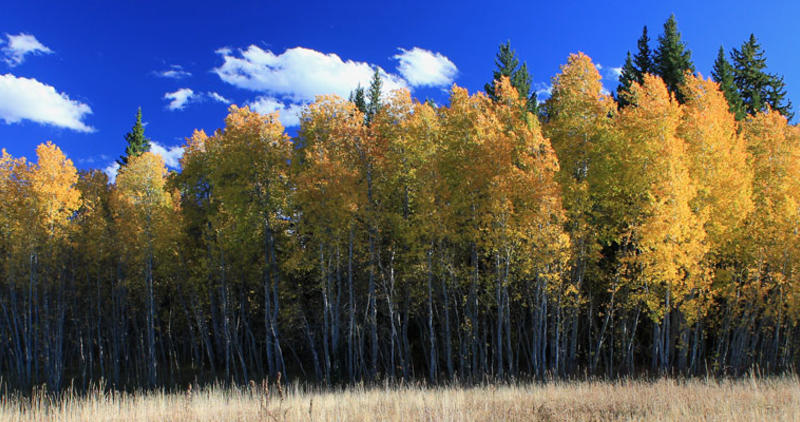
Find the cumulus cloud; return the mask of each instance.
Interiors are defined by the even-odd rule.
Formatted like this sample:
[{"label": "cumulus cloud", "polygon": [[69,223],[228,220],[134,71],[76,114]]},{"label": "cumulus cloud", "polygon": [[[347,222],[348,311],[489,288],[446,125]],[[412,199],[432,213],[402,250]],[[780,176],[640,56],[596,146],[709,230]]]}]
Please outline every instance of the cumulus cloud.
[{"label": "cumulus cloud", "polygon": [[5,62],[12,68],[24,62],[26,55],[53,54],[52,50],[45,46],[32,35],[23,33],[16,35],[6,34],[7,44],[2,50]]},{"label": "cumulus cloud", "polygon": [[298,126],[301,112],[303,111],[304,105],[302,104],[285,104],[277,99],[266,96],[260,96],[248,104],[253,111],[264,114],[272,113],[278,111],[279,113],[279,119],[284,126],[287,127]]},{"label": "cumulus cloud", "polygon": [[160,77],[172,79],[183,79],[192,76],[192,73],[185,70],[179,65],[171,65],[169,69],[154,72],[155,75]]},{"label": "cumulus cloud", "polygon": [[409,84],[414,87],[421,86],[438,87],[451,85],[458,71],[456,65],[446,57],[440,53],[434,53],[430,51],[416,47],[409,50],[400,48],[401,53],[392,57],[400,62],[399,63],[397,70]]},{"label": "cumulus cloud", "polygon": [[167,147],[151,140],[151,147],[150,151],[155,154],[159,155],[163,158],[166,165],[171,168],[176,169],[180,167],[180,159],[184,152],[184,148],[181,146],[177,146]]},{"label": "cumulus cloud", "polygon": [[102,170],[108,177],[110,183],[114,183],[120,166],[115,160]]},{"label": "cumulus cloud", "polygon": [[621,76],[622,72],[622,67],[612,67],[610,70],[612,75],[616,78],[618,78]]},{"label": "cumulus cloud", "polygon": [[168,109],[173,111],[178,110],[182,110],[190,101],[196,100],[196,96],[193,90],[188,88],[182,88],[173,92],[169,92],[164,94],[163,98],[171,101],[167,106]]},{"label": "cumulus cloud", "polygon": [[93,132],[94,129],[83,122],[85,116],[92,113],[91,108],[86,104],[71,99],[64,93],[58,93],[53,86],[47,85],[31,78],[17,77],[11,74],[0,75],[0,118],[8,124],[18,123],[23,120],[28,120],[43,124],[66,128],[81,132]]},{"label": "cumulus cloud", "polygon": [[[447,86],[452,83],[459,70],[446,56],[416,47],[409,50],[403,49],[392,58],[398,60],[397,73],[389,73],[377,66],[364,62],[343,59],[335,54],[328,54],[302,47],[291,48],[277,54],[254,45],[245,48],[234,50],[226,46],[215,51],[224,62],[212,71],[228,84],[261,94],[247,104],[254,110],[263,113],[279,111],[281,122],[287,127],[299,125],[299,114],[304,106],[315,100],[316,95],[335,94],[346,99],[356,87],[368,87],[377,68],[382,80],[384,93],[403,88]],[[208,98],[216,99],[212,92]]]},{"label": "cumulus cloud", "polygon": [[[234,52],[228,48],[219,49],[216,53],[223,57],[223,64],[213,70],[223,81],[240,88],[267,94],[273,97],[283,97],[294,103],[310,102],[319,94],[336,94],[345,98],[358,86],[368,86],[374,72],[373,66],[367,63],[341,59],[337,54],[326,54],[302,47],[290,48],[279,55],[251,44],[247,49]],[[407,87],[407,83],[402,78],[379,69],[381,73],[384,90],[388,92],[395,89]]]},{"label": "cumulus cloud", "polygon": [[231,102],[232,101],[228,99],[221,95],[216,92],[207,92],[206,94],[211,100],[222,103],[226,104],[230,104]]}]

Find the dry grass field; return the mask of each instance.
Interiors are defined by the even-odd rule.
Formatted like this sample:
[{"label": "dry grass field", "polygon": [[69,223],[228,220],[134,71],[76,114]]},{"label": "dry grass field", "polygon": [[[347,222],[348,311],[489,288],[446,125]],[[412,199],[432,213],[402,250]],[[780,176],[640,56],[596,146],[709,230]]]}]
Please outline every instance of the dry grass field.
[{"label": "dry grass field", "polygon": [[407,387],[385,388],[353,388],[330,392],[310,392],[296,386],[278,390],[273,387],[268,394],[259,384],[240,389],[213,387],[173,394],[155,392],[137,394],[96,392],[80,396],[65,394],[58,400],[42,394],[26,399],[4,394],[0,401],[0,421],[320,421],[595,421],[618,420],[677,421],[800,421],[800,381],[795,377],[729,380],[678,380],[598,382],[559,382],[462,388],[451,387],[431,388]]}]

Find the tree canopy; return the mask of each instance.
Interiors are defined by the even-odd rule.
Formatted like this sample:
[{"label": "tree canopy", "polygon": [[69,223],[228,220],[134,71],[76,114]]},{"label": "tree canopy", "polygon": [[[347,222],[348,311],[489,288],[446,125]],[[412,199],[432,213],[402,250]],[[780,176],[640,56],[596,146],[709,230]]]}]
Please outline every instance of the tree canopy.
[{"label": "tree canopy", "polygon": [[[276,113],[261,114],[247,107],[230,106],[221,128],[209,134],[196,129],[185,141],[180,171],[170,170],[155,152],[131,152],[113,182],[101,171],[80,171],[52,141],[39,145],[34,162],[1,151],[0,166],[0,372],[12,387],[26,390],[44,382],[53,390],[107,381],[114,388],[168,388],[196,382],[248,383],[266,378],[315,382],[322,386],[419,380],[440,383],[531,378],[648,374],[735,375],[754,370],[780,374],[800,363],[800,237],[800,128],[770,104],[768,88],[763,109],[737,109],[743,91],[721,49],[710,80],[681,64],[669,70],[674,86],[657,73],[684,47],[671,18],[655,55],[655,73],[645,72],[648,34],[643,31],[637,60],[628,53],[618,100],[605,91],[597,65],[584,53],[571,54],[552,79],[552,91],[540,120],[514,81],[514,71],[524,71],[506,42],[497,63],[505,63],[486,94],[452,85],[446,106],[418,101],[405,89],[384,93],[378,69],[367,92],[359,88],[347,99],[322,95],[303,110],[295,137],[290,137]],[[761,60],[758,46],[734,51]]]}]

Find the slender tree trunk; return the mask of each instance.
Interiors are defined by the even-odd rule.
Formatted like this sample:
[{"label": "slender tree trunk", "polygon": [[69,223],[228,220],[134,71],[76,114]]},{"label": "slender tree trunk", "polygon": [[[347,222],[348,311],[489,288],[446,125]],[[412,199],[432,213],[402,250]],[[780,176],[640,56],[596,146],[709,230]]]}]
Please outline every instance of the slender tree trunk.
[{"label": "slender tree trunk", "polygon": [[347,364],[348,374],[351,382],[355,382],[356,360],[354,346],[356,304],[354,295],[353,276],[353,233],[352,226],[349,233],[348,258],[348,309],[349,313],[348,334],[348,353]]},{"label": "slender tree trunk", "polygon": [[330,306],[328,298],[328,280],[324,256],[324,245],[321,243],[319,247],[320,253],[320,274],[322,279],[321,286],[323,301],[323,337],[322,341],[323,357],[323,368],[324,380],[326,384],[330,382],[330,365],[329,340],[329,335],[328,331],[329,325],[329,310]]},{"label": "slender tree trunk", "polygon": [[452,342],[450,322],[450,312],[449,295],[447,287],[447,277],[443,275],[441,279],[442,293],[443,300],[444,320],[445,335],[444,338],[444,345],[448,375],[449,380],[453,380],[454,371],[451,346],[452,346]]},{"label": "slender tree trunk", "polygon": [[502,296],[503,286],[503,282],[501,274],[500,256],[499,252],[495,252],[496,286],[496,305],[497,309],[496,322],[495,352],[496,364],[496,376],[501,379],[504,377],[503,346],[503,326],[504,316],[503,318],[504,305]]},{"label": "slender tree trunk", "polygon": [[272,273],[272,306],[269,326],[274,348],[275,369],[284,374],[284,380],[288,380],[288,374],[286,374],[285,365],[280,340],[278,324],[278,318],[280,310],[279,301],[279,285],[281,277],[279,267],[277,263],[275,242],[272,229],[269,225],[269,220],[266,218],[267,226],[266,231],[269,248],[269,268]]},{"label": "slender tree trunk", "polygon": [[427,306],[427,310],[428,316],[427,321],[429,337],[429,380],[432,384],[436,382],[437,367],[436,350],[436,340],[433,322],[434,318],[433,313],[433,290],[432,286],[433,282],[433,268],[432,263],[433,247],[432,243],[430,248],[427,252],[427,265],[428,269],[427,286],[428,295]]},{"label": "slender tree trunk", "polygon": [[313,337],[313,334],[311,330],[308,321],[303,314],[303,321],[308,342],[309,342],[309,348],[311,353],[315,371],[316,377],[318,381],[323,381],[323,372],[320,363],[319,358]]},{"label": "slender tree trunk", "polygon": [[271,252],[271,248],[268,231],[268,223],[265,223],[265,238],[264,251],[265,267],[263,272],[264,310],[263,316],[265,332],[265,350],[268,372],[270,377],[275,377],[277,372],[276,367],[274,354],[271,304],[272,304],[271,290],[272,286]]},{"label": "slender tree trunk", "polygon": [[370,336],[370,378],[375,379],[377,375],[378,345],[377,324],[377,316],[375,282],[375,261],[376,257],[374,233],[370,229],[369,242],[369,260],[370,258],[368,281],[368,302],[367,307],[368,315],[367,320]]},{"label": "slender tree trunk", "polygon": [[147,319],[147,335],[148,361],[148,382],[151,387],[157,385],[157,368],[155,346],[155,311],[153,277],[153,260],[152,251],[147,256],[146,280],[148,300]]},{"label": "slender tree trunk", "polygon": [[395,276],[394,267],[394,259],[395,253],[392,249],[390,253],[389,273],[388,280],[388,287],[384,283],[384,288],[387,305],[387,309],[389,314],[390,326],[390,356],[388,370],[389,377],[394,378],[396,371],[395,353],[397,344],[398,335],[396,325],[394,303]]}]

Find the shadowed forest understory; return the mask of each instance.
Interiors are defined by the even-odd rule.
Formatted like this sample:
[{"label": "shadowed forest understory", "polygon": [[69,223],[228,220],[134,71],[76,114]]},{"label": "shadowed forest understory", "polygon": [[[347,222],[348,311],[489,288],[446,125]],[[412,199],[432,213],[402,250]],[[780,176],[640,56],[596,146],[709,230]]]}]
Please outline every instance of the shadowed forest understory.
[{"label": "shadowed forest understory", "polygon": [[[160,156],[150,153],[139,115],[115,181],[99,171],[78,171],[58,147],[49,142],[38,146],[36,163],[4,153],[0,159],[0,372],[4,382],[23,391],[43,383],[57,391],[70,384],[81,390],[102,380],[115,388],[162,387],[217,381],[241,384],[277,376],[327,385],[424,380],[429,384],[497,380],[676,374],[738,375],[754,368],[766,374],[792,371],[800,358],[800,277],[800,136],[775,75],[755,89],[720,53],[712,81],[695,72],[671,18],[654,54],[641,46],[635,61],[629,55],[616,96],[606,93],[590,57],[573,53],[553,81],[551,98],[538,105],[508,43],[500,48],[496,77],[483,94],[453,86],[447,106],[412,100],[408,91],[382,92],[379,73],[368,90],[356,90],[349,100],[324,95],[302,112],[298,134],[291,139],[276,117],[232,106],[223,128],[210,135],[198,130],[187,139],[180,172],[168,172]],[[753,38],[732,55],[737,66],[760,49]]]}]

